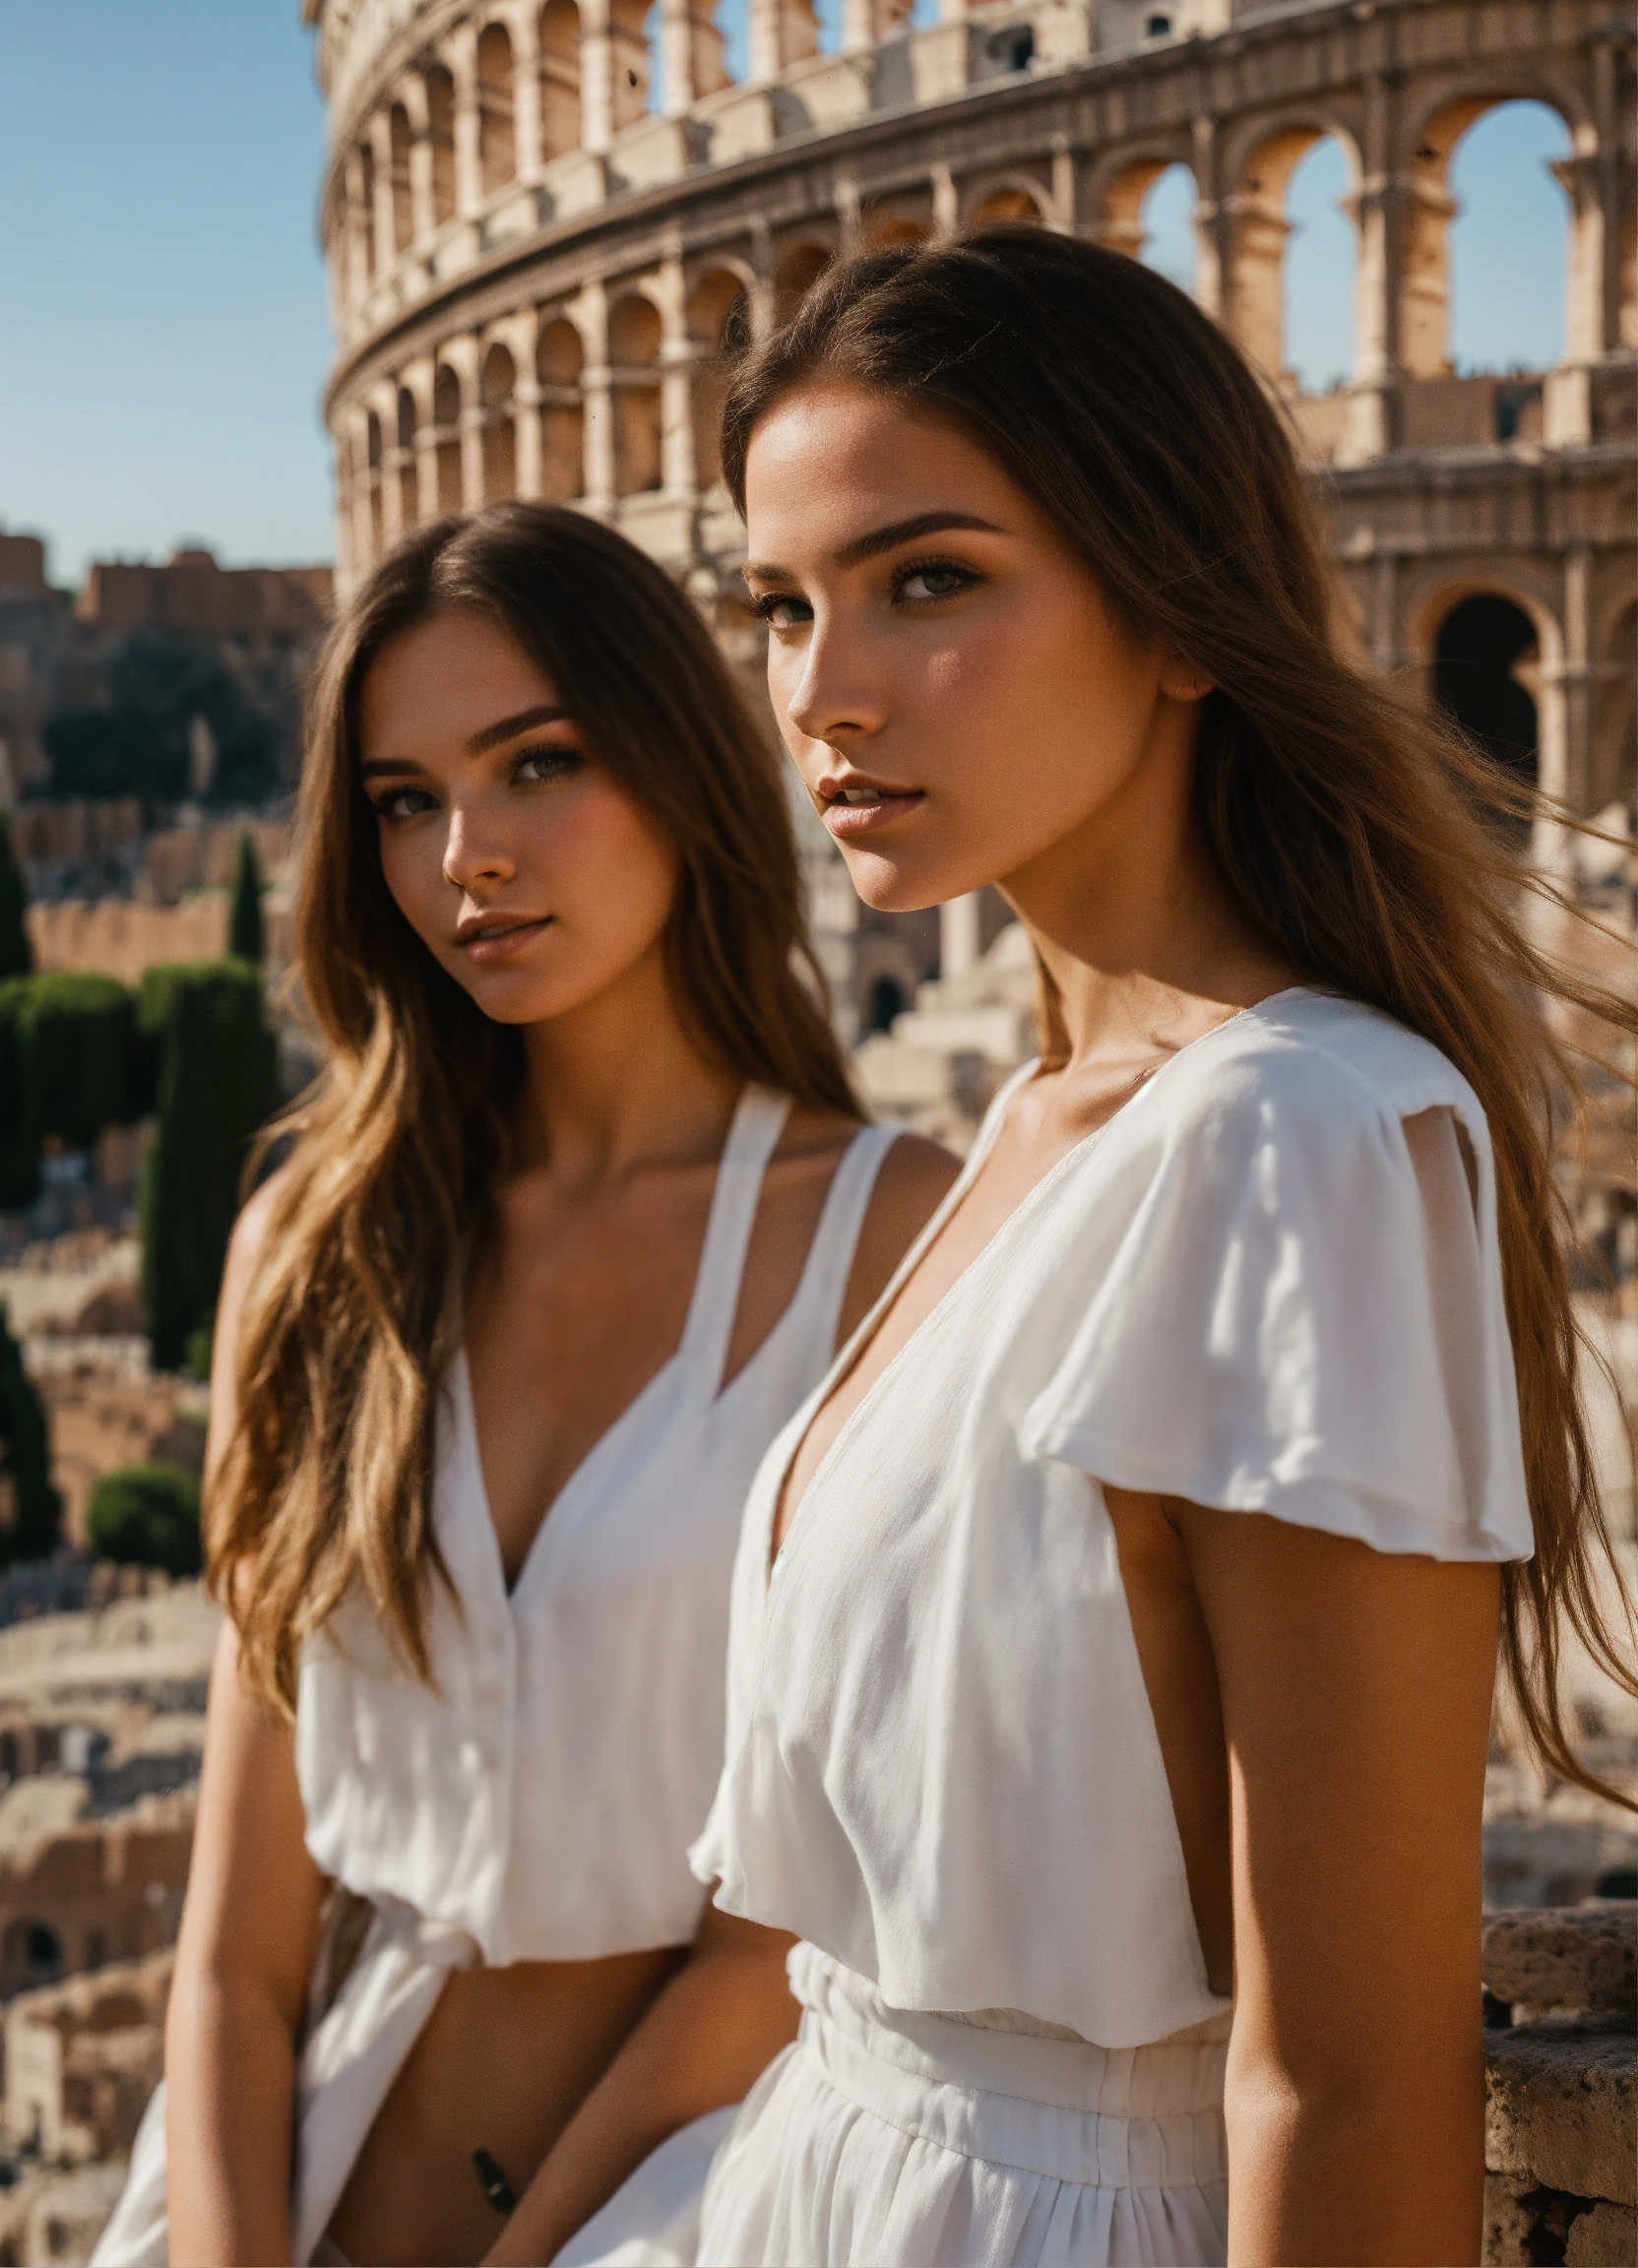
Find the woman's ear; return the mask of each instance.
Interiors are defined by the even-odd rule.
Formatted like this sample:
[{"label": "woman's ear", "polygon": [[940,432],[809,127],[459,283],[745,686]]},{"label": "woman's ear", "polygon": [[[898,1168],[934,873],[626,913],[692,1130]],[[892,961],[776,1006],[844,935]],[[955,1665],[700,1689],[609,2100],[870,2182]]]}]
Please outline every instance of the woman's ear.
[{"label": "woman's ear", "polygon": [[1160,691],[1170,699],[1185,702],[1200,701],[1215,689],[1215,681],[1187,658],[1168,652],[1164,662],[1160,680]]}]

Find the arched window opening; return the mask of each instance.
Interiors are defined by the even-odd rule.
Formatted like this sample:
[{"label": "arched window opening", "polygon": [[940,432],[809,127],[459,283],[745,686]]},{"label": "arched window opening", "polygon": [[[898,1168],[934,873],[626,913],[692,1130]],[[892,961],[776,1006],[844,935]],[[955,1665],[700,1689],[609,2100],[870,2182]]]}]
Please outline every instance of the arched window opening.
[{"label": "arched window opening", "polygon": [[1457,374],[1544,372],[1563,354],[1571,211],[1565,191],[1552,174],[1553,163],[1571,156],[1571,138],[1560,114],[1542,102],[1520,100],[1489,108],[1459,137],[1448,169],[1448,192],[1456,208],[1448,228],[1448,361]]},{"label": "arched window opening", "polygon": [[0,1778],[9,1783],[18,1776],[20,1765],[18,1742],[14,1733],[7,1732],[0,1735]]},{"label": "arched window opening", "polygon": [[617,133],[643,115],[648,105],[649,74],[649,44],[645,22],[652,0],[610,0],[609,25],[612,53],[612,130]]},{"label": "arched window opening", "polygon": [[662,338],[661,314],[646,297],[632,293],[618,301],[609,318],[609,350],[613,376],[613,411],[616,495],[621,496],[658,489],[662,484],[662,426],[658,361]]},{"label": "arched window opening", "polygon": [[1304,395],[1332,392],[1351,376],[1354,359],[1354,315],[1356,239],[1354,225],[1344,205],[1353,184],[1348,155],[1335,136],[1326,136],[1303,153],[1292,169],[1286,194],[1285,215],[1291,232],[1284,263],[1282,351],[1283,367],[1293,375]]},{"label": "arched window opening", "polygon": [[482,432],[483,497],[485,503],[509,499],[516,494],[516,438],[513,410],[516,372],[513,354],[498,343],[490,347],[480,368],[479,397],[485,413]]},{"label": "arched window opening", "polygon": [[409,387],[401,387],[398,392],[396,421],[398,445],[402,453],[398,472],[401,526],[408,531],[418,519],[418,488],[414,448],[417,419],[414,398]]},{"label": "arched window opening", "polygon": [[401,255],[409,249],[413,236],[410,161],[411,132],[408,111],[403,104],[393,104],[390,113],[390,139],[392,169],[392,204],[395,254]]},{"label": "arched window opening", "polygon": [[1105,202],[1109,224],[1105,224],[1105,240],[1128,252],[1183,290],[1192,294],[1195,277],[1196,245],[1193,217],[1197,200],[1195,179],[1189,167],[1179,161],[1166,164],[1151,162],[1135,168],[1112,184]]},{"label": "arched window opening", "polygon": [[777,317],[785,319],[833,261],[834,254],[830,247],[804,240],[782,252],[775,269],[774,285]]},{"label": "arched window opening", "polygon": [[11,1923],[0,1943],[0,1987],[6,1994],[54,1982],[63,1974],[64,1960],[62,1942],[56,1930],[44,1921],[22,1919]]},{"label": "arched window opening", "polygon": [[440,225],[455,217],[456,205],[455,139],[455,92],[453,76],[447,68],[437,64],[426,71],[425,82],[428,120],[427,137],[431,154],[432,200],[434,223]]},{"label": "arched window opening", "polygon": [[691,391],[691,408],[697,486],[702,493],[711,489],[721,476],[719,428],[724,381],[718,362],[725,340],[739,338],[748,324],[748,299],[740,278],[730,270],[710,270],[695,283],[685,309],[689,338],[701,351]]},{"label": "arched window opening", "polygon": [[581,136],[580,20],[575,0],[547,0],[538,17],[538,38],[542,147],[546,160],[579,147]]},{"label": "arched window opening", "polygon": [[483,192],[487,195],[502,188],[515,177],[516,163],[512,43],[504,25],[490,24],[481,32],[477,48],[477,80],[479,134],[479,165]]},{"label": "arched window opening", "polygon": [[903,1013],[907,1005],[902,986],[893,976],[879,976],[872,981],[868,992],[863,1022],[866,1033],[884,1033],[889,1031],[896,1018]]},{"label": "arched window opening", "polygon": [[536,351],[536,374],[540,392],[541,451],[541,494],[549,502],[569,502],[584,495],[584,408],[579,386],[585,353],[580,334],[572,322],[560,317],[541,326]]},{"label": "arched window opening", "polygon": [[[1267,375],[1300,385],[1300,376],[1287,368],[1287,304],[1295,297],[1288,287],[1288,241],[1294,229],[1287,209],[1293,178],[1305,158],[1327,138],[1319,127],[1297,126],[1274,134],[1252,154],[1240,181],[1230,270],[1230,322],[1238,345]],[[1347,368],[1352,366],[1353,228],[1348,221],[1346,244],[1333,235],[1326,206],[1334,182],[1348,179],[1346,158],[1341,175],[1337,173],[1338,157],[1323,158],[1305,184],[1302,218],[1295,223],[1316,236],[1314,265],[1329,256],[1342,262],[1342,283],[1323,286],[1324,305],[1314,316],[1312,329],[1298,332],[1302,350],[1321,384],[1336,369],[1339,353]],[[1339,335],[1333,310],[1343,307],[1346,329]]]},{"label": "arched window opening", "polygon": [[1462,599],[1444,616],[1435,637],[1433,677],[1435,698],[1458,724],[1507,775],[1534,786],[1538,777],[1539,751],[1538,712],[1534,689],[1539,659],[1537,631],[1530,617],[1516,602],[1498,594],[1484,593]]},{"label": "arched window opening", "polygon": [[971,217],[971,224],[977,225],[990,221],[1015,220],[1041,222],[1044,218],[1041,204],[1038,197],[1019,187],[1011,186],[995,190],[976,208]]},{"label": "arched window opening", "polygon": [[373,150],[367,142],[359,149],[360,194],[359,225],[364,249],[364,266],[367,277],[373,282],[377,272],[375,215],[375,165]]},{"label": "arched window opening", "polygon": [[379,416],[372,410],[367,416],[366,433],[366,452],[368,502],[372,555],[379,559],[384,545],[384,508],[381,480],[383,438]]},{"label": "arched window opening", "polygon": [[861,219],[860,236],[862,241],[872,247],[913,246],[928,241],[933,233],[931,220],[894,213],[879,214],[867,213]]},{"label": "arched window opening", "polygon": [[382,429],[379,417],[373,410],[367,415],[367,451],[366,462],[372,472],[378,471],[382,460],[383,446]]},{"label": "arched window opening", "polygon": [[457,373],[448,363],[440,363],[434,376],[433,420],[438,432],[436,452],[437,502],[440,513],[459,512],[465,503],[459,424],[461,412],[461,384]]}]

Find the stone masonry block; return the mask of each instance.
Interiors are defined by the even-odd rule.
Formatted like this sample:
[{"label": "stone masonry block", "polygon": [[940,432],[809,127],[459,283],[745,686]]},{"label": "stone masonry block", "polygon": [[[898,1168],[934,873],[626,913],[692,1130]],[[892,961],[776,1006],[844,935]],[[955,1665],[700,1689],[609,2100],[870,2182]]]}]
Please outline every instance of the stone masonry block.
[{"label": "stone masonry block", "polygon": [[1638,2258],[1638,2211],[1602,2201],[1571,2222],[1564,2256],[1566,2268],[1629,2268]]},{"label": "stone masonry block", "polygon": [[1552,2020],[1486,2034],[1486,2168],[1492,2174],[1533,2177],[1539,2185],[1579,2197],[1630,2206],[1638,2204],[1638,2165],[1635,2161],[1635,2111],[1638,2108],[1638,2038],[1616,2019]]},{"label": "stone masonry block", "polygon": [[1500,2000],[1543,2007],[1638,2013],[1638,1905],[1630,1901],[1597,1901],[1578,1908],[1508,1911],[1492,1915],[1485,1922],[1480,1945],[1484,1986]]}]

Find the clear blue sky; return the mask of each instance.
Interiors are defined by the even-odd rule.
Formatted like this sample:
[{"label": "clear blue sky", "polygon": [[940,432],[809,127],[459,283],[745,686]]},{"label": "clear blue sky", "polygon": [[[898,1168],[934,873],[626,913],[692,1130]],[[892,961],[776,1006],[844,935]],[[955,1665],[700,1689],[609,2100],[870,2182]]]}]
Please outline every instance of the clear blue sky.
[{"label": "clear blue sky", "polygon": [[[182,538],[205,539],[229,563],[327,559],[332,547],[328,450],[316,410],[330,346],[314,215],[322,153],[322,111],[296,0],[0,0],[0,80],[7,96],[0,161],[0,522],[48,536],[55,579],[77,583],[91,557],[163,557]],[[1540,366],[1559,350],[1565,200],[1542,164],[1568,146],[1562,124],[1538,105],[1514,104],[1480,122],[1458,149],[1452,187],[1469,209],[1453,236],[1454,351],[1460,367]],[[1334,145],[1308,158],[1292,182],[1288,360],[1315,385],[1350,366],[1350,232],[1334,202],[1347,184]],[[1186,182],[1166,180],[1150,203],[1156,264],[1175,269],[1186,255]],[[731,65],[742,69],[743,0],[724,0]],[[820,0],[831,46],[841,0]]]}]

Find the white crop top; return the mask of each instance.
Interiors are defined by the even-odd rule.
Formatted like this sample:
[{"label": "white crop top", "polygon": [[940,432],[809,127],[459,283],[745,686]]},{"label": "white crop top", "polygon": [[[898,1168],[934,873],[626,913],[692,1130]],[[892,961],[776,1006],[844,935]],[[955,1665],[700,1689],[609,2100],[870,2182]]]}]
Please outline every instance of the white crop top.
[{"label": "white crop top", "polygon": [[432,1518],[459,1603],[436,1581],[428,1591],[433,1690],[398,1667],[368,1602],[354,1593],[304,1651],[294,1738],[309,1851],[323,1871],[365,1897],[402,1902],[427,1922],[466,1932],[485,1962],[587,1959],[688,1941],[703,1899],[684,1858],[721,1768],[729,1571],[744,1494],[767,1443],[828,1366],[856,1238],[892,1130],[862,1129],[839,1163],[797,1292],[774,1331],[726,1388],[720,1385],[763,1176],[789,1107],[786,1098],[747,1089],[720,1164],[698,1276],[680,1348],[591,1451],[552,1503],[509,1595],[482,1479],[465,1353],[456,1357],[438,1426]]},{"label": "white crop top", "polygon": [[1017,2010],[1115,2049],[1159,2041],[1227,2005],[1208,1986],[1173,1815],[1100,1481],[1277,1518],[1438,1559],[1506,1560],[1532,1551],[1486,1126],[1473,1091],[1436,1048],[1372,1009],[1301,989],[1280,994],[1192,1043],[1035,1187],[872,1385],[812,1476],[770,1582],[767,1559],[777,1495],[806,1427],[992,1145],[1013,1087],[997,1099],[967,1168],[872,1314],[767,1454],[749,1499],[734,1578],[726,1762],[709,1823],[690,1859],[723,1908],[815,1942],[907,2011]]}]

